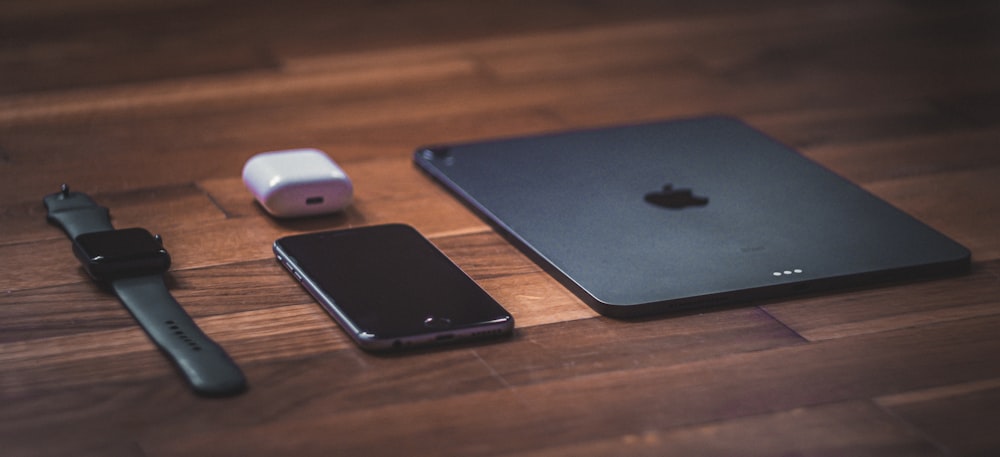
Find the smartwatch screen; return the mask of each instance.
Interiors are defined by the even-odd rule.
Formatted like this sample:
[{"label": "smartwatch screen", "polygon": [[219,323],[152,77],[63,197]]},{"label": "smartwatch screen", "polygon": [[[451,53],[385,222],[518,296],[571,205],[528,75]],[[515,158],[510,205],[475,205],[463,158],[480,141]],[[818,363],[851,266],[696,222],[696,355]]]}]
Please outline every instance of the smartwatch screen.
[{"label": "smartwatch screen", "polygon": [[143,228],[129,228],[127,229],[85,233],[76,237],[73,250],[92,276],[98,279],[107,279],[153,273],[164,273],[170,266],[170,255],[164,250],[159,241]]}]

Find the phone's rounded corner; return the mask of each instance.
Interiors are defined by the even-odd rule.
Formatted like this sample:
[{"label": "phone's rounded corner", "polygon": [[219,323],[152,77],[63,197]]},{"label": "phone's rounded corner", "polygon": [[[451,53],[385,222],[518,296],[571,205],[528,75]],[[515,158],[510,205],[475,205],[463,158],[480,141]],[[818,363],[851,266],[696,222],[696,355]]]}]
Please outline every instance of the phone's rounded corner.
[{"label": "phone's rounded corner", "polygon": [[450,158],[450,153],[451,149],[449,146],[435,145],[424,145],[414,149],[413,159],[418,162],[423,161],[430,161],[446,159]]},{"label": "phone's rounded corner", "polygon": [[369,332],[361,331],[354,333],[354,339],[359,347],[366,351],[379,352],[391,349],[395,346],[401,346],[401,341],[386,341]]},{"label": "phone's rounded corner", "polygon": [[286,257],[284,253],[280,243],[282,241],[282,237],[273,241],[271,245],[271,249],[276,259],[281,260]]}]

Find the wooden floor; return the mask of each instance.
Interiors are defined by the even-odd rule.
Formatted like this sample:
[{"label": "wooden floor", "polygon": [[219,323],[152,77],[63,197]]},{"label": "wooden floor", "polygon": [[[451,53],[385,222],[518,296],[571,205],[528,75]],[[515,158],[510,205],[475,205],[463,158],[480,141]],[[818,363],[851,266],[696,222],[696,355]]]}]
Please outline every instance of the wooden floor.
[{"label": "wooden floor", "polygon": [[[788,0],[471,2],[455,0],[396,2],[177,0],[134,2],[118,0],[9,0],[0,7],[0,454],[7,456],[73,456],[528,455],[532,456],[741,455],[1000,455],[1000,83],[1000,3],[993,1]],[[410,164],[410,153],[419,145],[708,114],[735,114],[969,247],[974,255],[969,276],[767,302],[633,322],[600,317]],[[374,356],[359,350],[272,258],[270,243],[283,234],[400,221],[417,227],[516,316],[518,328],[512,340],[392,356]],[[229,351],[249,376],[250,391],[231,399],[196,398],[115,298],[87,279],[60,230],[46,223],[41,198],[65,182],[110,207],[117,227],[142,226],[162,235],[173,256],[171,291],[205,330]],[[340,164],[356,183],[356,202],[340,216],[277,222],[256,206],[239,178],[244,161],[258,152],[296,147],[320,147]]]}]

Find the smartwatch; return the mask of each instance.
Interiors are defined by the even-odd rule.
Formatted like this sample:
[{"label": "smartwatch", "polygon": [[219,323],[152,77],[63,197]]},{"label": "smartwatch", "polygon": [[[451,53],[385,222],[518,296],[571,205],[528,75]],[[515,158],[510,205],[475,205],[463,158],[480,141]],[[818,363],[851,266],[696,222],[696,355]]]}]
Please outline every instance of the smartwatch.
[{"label": "smartwatch", "polygon": [[61,227],[73,242],[73,252],[93,279],[109,286],[151,339],[173,362],[198,394],[209,396],[225,396],[239,393],[246,389],[246,380],[241,370],[223,349],[203,332],[169,292],[163,277],[170,267],[171,260],[159,237],[142,228],[115,229],[111,226],[109,209],[99,205],[84,193],[73,192],[64,184],[59,192],[44,197],[48,221]]}]

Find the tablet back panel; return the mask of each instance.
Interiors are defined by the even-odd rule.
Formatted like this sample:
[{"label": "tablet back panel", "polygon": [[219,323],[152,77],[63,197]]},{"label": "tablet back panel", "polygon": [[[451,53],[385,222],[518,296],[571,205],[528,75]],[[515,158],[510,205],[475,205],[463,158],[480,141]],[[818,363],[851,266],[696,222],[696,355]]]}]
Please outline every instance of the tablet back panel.
[{"label": "tablet back panel", "polygon": [[597,311],[612,316],[649,314],[673,309],[779,296],[810,289],[851,286],[878,281],[957,273],[968,269],[970,254],[964,247],[801,155],[735,119],[724,117],[702,118],[417,149],[414,161]]}]

